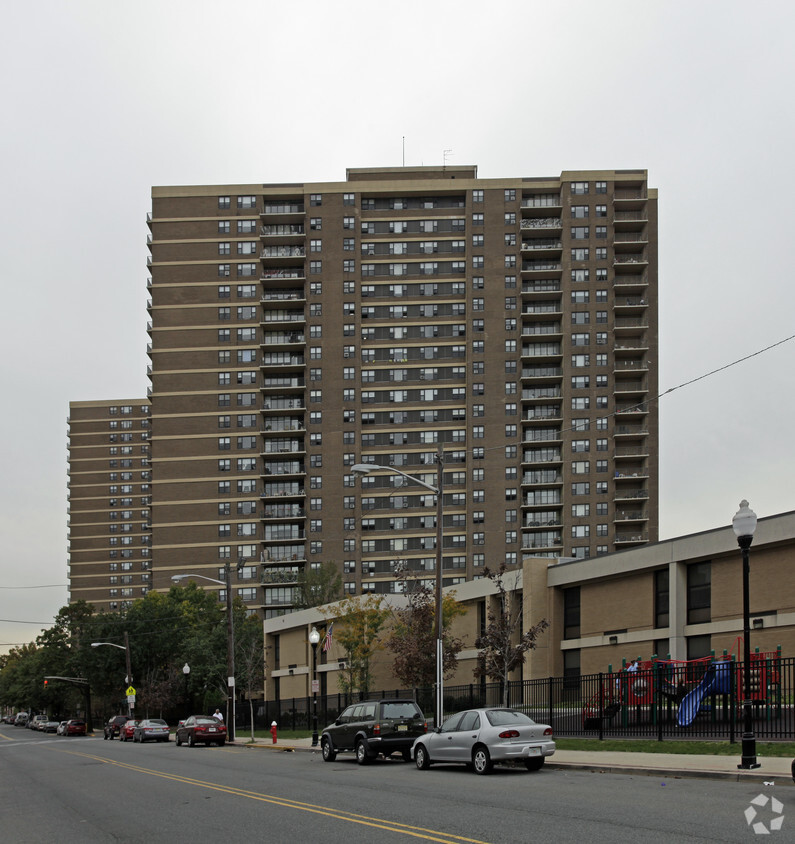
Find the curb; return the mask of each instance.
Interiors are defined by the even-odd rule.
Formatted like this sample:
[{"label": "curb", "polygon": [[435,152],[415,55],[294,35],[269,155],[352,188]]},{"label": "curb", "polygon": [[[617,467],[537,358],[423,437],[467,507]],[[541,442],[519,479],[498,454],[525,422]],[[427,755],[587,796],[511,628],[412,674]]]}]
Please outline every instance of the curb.
[{"label": "curb", "polygon": [[603,765],[573,762],[558,762],[546,761],[545,767],[560,770],[567,770],[588,771],[593,773],[634,775],[643,776],[655,776],[671,779],[708,779],[738,782],[751,780],[756,781],[768,781],[778,775],[774,774],[750,771],[744,773],[736,772],[690,769],[668,769],[614,765]]}]

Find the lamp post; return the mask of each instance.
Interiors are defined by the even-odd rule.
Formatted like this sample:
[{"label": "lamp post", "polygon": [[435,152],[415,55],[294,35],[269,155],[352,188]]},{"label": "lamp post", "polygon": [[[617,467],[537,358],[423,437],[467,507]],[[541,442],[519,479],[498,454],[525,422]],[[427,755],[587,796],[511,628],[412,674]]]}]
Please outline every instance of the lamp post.
[{"label": "lamp post", "polygon": [[743,564],[743,629],[744,651],[743,657],[744,671],[744,722],[742,738],[742,758],[738,769],[753,769],[759,767],[756,757],[756,740],[754,736],[751,687],[750,611],[749,588],[749,553],[757,523],[757,515],[749,508],[748,501],[744,499],[740,503],[740,508],[733,518],[732,526],[742,552]]},{"label": "lamp post", "polygon": [[172,576],[171,581],[179,582],[187,578],[200,578],[224,586],[226,594],[227,631],[227,691],[231,706],[231,714],[227,728],[227,743],[233,743],[235,739],[235,694],[234,621],[232,607],[231,571],[230,563],[226,562],[224,569],[225,577],[224,581],[194,573],[181,574]]},{"label": "lamp post", "polygon": [[351,467],[352,473],[364,475],[377,470],[402,476],[431,491],[436,497],[437,510],[436,523],[435,621],[436,644],[436,662],[434,724],[439,727],[443,720],[443,685],[444,663],[443,630],[443,546],[444,455],[440,445],[436,455],[437,471],[437,483],[436,487],[417,477],[392,467],[373,464],[356,464]]},{"label": "lamp post", "polygon": [[[130,654],[128,633],[125,630],[124,637],[124,646],[109,642],[92,642],[90,647],[111,646],[125,651],[126,659],[126,670],[127,674],[125,681],[128,686],[132,684],[133,678],[131,668],[131,661]],[[129,695],[127,704],[128,712],[128,718],[132,719],[132,711],[133,707],[129,700]]]},{"label": "lamp post", "polygon": [[312,681],[313,711],[313,722],[312,747],[318,746],[318,727],[317,704],[317,646],[321,636],[314,625],[309,635],[309,641],[312,647],[313,662]]},{"label": "lamp post", "polygon": [[188,696],[188,682],[190,671],[190,665],[186,662],[183,667],[182,670],[184,678],[184,692],[186,712],[186,718],[190,716]]}]

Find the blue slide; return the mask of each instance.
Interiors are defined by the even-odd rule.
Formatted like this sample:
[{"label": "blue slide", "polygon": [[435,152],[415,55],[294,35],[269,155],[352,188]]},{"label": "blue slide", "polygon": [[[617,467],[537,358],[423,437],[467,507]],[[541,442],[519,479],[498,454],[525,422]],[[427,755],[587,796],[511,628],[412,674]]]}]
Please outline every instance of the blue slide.
[{"label": "blue slide", "polygon": [[728,694],[731,689],[731,663],[727,661],[713,662],[708,668],[701,682],[684,698],[679,706],[677,720],[679,726],[689,726],[694,720],[705,697],[711,694]]}]

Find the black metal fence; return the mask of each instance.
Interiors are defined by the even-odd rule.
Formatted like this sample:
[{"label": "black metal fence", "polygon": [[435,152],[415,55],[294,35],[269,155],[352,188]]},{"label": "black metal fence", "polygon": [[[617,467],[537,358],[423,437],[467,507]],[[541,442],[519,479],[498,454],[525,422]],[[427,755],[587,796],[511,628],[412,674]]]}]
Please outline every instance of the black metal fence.
[{"label": "black metal fence", "polygon": [[[507,689],[495,682],[444,687],[444,708],[445,715],[467,708],[506,705],[525,711],[532,719],[551,725],[556,736],[604,738],[685,739],[697,738],[736,741],[741,737],[743,713],[743,664],[729,660],[688,662],[656,662],[638,670],[510,682]],[[795,740],[795,659],[756,654],[752,662],[752,695],[755,735],[762,740]],[[267,729],[274,720],[282,730],[311,730],[313,726],[313,700],[310,696],[261,702],[255,717],[255,728]],[[316,708],[319,729],[334,721],[343,708],[360,699],[409,697],[417,700],[425,713],[433,712],[433,688],[372,690],[367,694],[318,696]],[[248,707],[238,706],[239,730],[250,725]]]}]

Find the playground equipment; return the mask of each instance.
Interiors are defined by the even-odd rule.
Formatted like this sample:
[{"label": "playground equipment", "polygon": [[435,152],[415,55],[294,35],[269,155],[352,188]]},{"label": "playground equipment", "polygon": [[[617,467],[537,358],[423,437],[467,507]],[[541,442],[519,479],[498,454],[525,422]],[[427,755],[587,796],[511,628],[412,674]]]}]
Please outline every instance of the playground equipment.
[{"label": "playground equipment", "polygon": [[[582,711],[584,729],[596,729],[610,723],[619,712],[628,712],[631,708],[640,718],[645,711],[653,719],[658,705],[667,700],[677,705],[676,721],[680,727],[689,727],[700,712],[711,711],[706,699],[714,700],[717,695],[728,696],[735,708],[735,717],[740,717],[743,688],[742,670],[734,658],[725,652],[721,657],[712,656],[693,660],[677,660],[653,658],[648,661],[634,660],[619,672],[607,675],[607,681],[597,694],[583,704]],[[751,654],[751,698],[757,709],[781,704],[781,648],[774,652]],[[738,638],[735,647],[742,641]]]}]

